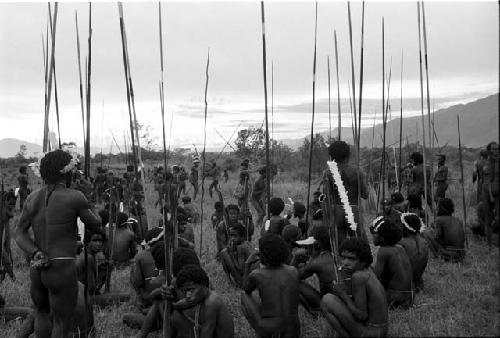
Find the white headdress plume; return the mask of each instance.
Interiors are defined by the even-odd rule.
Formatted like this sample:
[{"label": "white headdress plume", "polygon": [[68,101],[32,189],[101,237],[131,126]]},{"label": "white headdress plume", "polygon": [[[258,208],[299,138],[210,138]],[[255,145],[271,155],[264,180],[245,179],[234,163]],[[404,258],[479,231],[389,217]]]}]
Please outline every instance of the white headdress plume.
[{"label": "white headdress plume", "polygon": [[333,160],[331,161],[327,161],[327,164],[333,177],[334,182],[337,188],[337,190],[345,212],[345,217],[352,231],[356,231],[357,225],[354,219],[354,215],[350,204],[349,203],[347,192],[344,186],[338,167],[337,163]]}]

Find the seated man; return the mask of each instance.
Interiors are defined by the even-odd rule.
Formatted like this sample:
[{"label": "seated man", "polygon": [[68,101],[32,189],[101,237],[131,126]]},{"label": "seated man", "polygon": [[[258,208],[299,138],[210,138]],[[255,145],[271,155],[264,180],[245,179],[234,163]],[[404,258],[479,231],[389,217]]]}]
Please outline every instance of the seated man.
[{"label": "seated man", "polygon": [[[299,280],[296,268],[284,264],[289,256],[288,250],[284,241],[280,236],[273,234],[267,234],[259,239],[259,252],[252,254],[245,263],[244,286],[244,291],[241,295],[241,304],[243,313],[254,330],[259,337],[269,337],[281,335],[285,337],[300,337],[300,323],[298,315],[299,293]],[[252,265],[260,259],[261,267],[250,272]],[[258,291],[260,301],[251,296],[254,290]]]},{"label": "seated man", "polygon": [[460,220],[452,215],[454,211],[454,205],[452,200],[448,198],[441,198],[438,204],[437,216],[435,222],[435,234],[434,241],[432,241],[432,247],[445,261],[462,262],[466,254],[465,247],[465,236],[463,224]]},{"label": "seated man", "polygon": [[378,213],[378,216],[383,216],[388,219],[393,223],[402,227],[400,218],[402,213],[394,208],[392,200],[384,199],[381,202],[382,211]]},{"label": "seated man", "polygon": [[401,306],[403,308],[409,308],[413,303],[413,292],[412,283],[413,277],[411,264],[405,250],[401,245],[397,244],[402,237],[402,231],[400,227],[389,220],[379,216],[374,223],[374,227],[370,227],[373,237],[373,244],[380,247],[377,256],[377,260],[374,267],[374,271],[376,275],[380,280],[386,291],[387,302],[390,308]]},{"label": "seated man", "polygon": [[[266,222],[266,227],[264,227],[265,233],[270,233],[278,235],[281,235],[284,227],[289,223],[287,219],[281,216],[282,211],[283,212],[285,205],[284,201],[280,198],[274,197],[269,200],[269,208],[270,218],[268,222]],[[267,227],[268,223],[270,225]]]},{"label": "seated man", "polygon": [[136,294],[137,303],[140,309],[144,309],[152,304],[152,300],[149,296],[152,290],[151,286],[151,282],[158,274],[158,270],[156,269],[153,257],[151,253],[151,249],[162,237],[158,236],[163,233],[161,228],[157,227],[147,231],[145,238],[144,249],[137,253],[134,259],[134,263],[131,268],[130,275],[130,282]]},{"label": "seated man", "polygon": [[136,237],[134,233],[128,227],[128,217],[124,212],[119,212],[116,217],[116,222],[115,229],[109,237],[110,238],[109,243],[111,247],[111,256],[113,261],[119,263],[127,263],[134,257],[137,252],[137,248]]},{"label": "seated man", "polygon": [[305,263],[304,259],[297,260],[297,256],[302,257],[306,256],[308,258],[306,249],[299,248],[299,244],[297,244],[301,237],[302,236],[301,231],[298,226],[289,224],[284,227],[281,236],[285,242],[287,246],[289,253],[289,257],[285,263],[292,266],[291,262],[294,256],[297,262],[295,266],[297,267],[299,263]]},{"label": "seated man", "polygon": [[420,236],[420,232],[424,227],[422,221],[417,215],[409,213],[401,214],[401,222],[403,225],[403,237],[399,243],[405,250],[409,258],[412,267],[413,277],[413,285],[416,292],[418,292],[423,289],[423,281],[422,276],[428,263],[429,251],[429,247],[426,241]]},{"label": "seated man", "polygon": [[187,196],[183,196],[182,198],[183,206],[187,216],[191,223],[196,224],[199,222],[199,218],[200,216],[198,211],[195,205],[191,203],[191,197]]},{"label": "seated man", "polygon": [[178,243],[179,247],[194,249],[194,244],[195,240],[194,233],[194,229],[192,223],[188,221],[188,219],[184,214],[180,213],[177,215],[178,237]]},{"label": "seated man", "polygon": [[352,290],[352,297],[345,291],[342,284],[334,285],[331,293],[327,293],[321,300],[321,309],[327,321],[340,337],[387,337],[388,323],[388,308],[383,287],[370,267],[373,260],[369,244],[362,239],[350,237],[343,242],[340,247],[342,263],[342,269],[345,274],[351,276]]},{"label": "seated man", "polygon": [[212,225],[214,229],[215,229],[220,222],[222,222],[224,215],[224,207],[222,202],[218,201],[214,203],[214,207],[215,211],[212,215],[211,218]]},{"label": "seated man", "polygon": [[226,248],[222,250],[220,255],[223,268],[227,275],[230,281],[240,288],[242,287],[244,268],[245,262],[254,250],[249,242],[245,240],[246,236],[246,232],[244,226],[240,223],[236,223],[229,228],[229,244]]},{"label": "seated man", "polygon": [[222,250],[227,247],[229,239],[229,230],[231,226],[238,223],[239,209],[237,205],[233,204],[226,205],[225,211],[227,214],[227,220],[230,224],[226,224],[226,220],[223,219],[216,227],[216,236],[217,252],[218,256]]},{"label": "seated man", "polygon": [[[314,228],[313,233],[314,242],[312,245],[312,256],[305,266],[298,269],[301,282],[299,286],[301,304],[310,312],[320,310],[320,305],[321,297],[332,291],[333,282],[337,280],[337,274],[335,261],[332,255],[329,230],[327,226],[322,225]],[[310,277],[315,274],[317,275],[319,282],[319,291],[303,280]]]}]

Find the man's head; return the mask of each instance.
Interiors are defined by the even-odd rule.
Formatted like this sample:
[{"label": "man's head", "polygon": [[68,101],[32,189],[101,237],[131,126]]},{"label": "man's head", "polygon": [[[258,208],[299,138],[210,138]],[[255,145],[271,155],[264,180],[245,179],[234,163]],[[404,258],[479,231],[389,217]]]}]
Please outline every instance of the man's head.
[{"label": "man's head", "polygon": [[487,159],[488,157],[488,151],[485,149],[481,149],[480,152],[480,157],[484,159]]},{"label": "man's head", "polygon": [[191,202],[191,197],[189,196],[183,196],[182,198],[182,202],[185,204],[187,204]]},{"label": "man's head", "polygon": [[276,197],[274,197],[270,199],[269,204],[269,210],[271,215],[273,216],[277,216],[281,214],[281,213],[284,209],[285,205],[284,201],[280,198]]},{"label": "man's head", "polygon": [[379,246],[392,246],[396,244],[401,240],[402,236],[402,231],[400,227],[387,218],[378,218],[379,221],[370,229],[372,233],[373,237],[373,241],[374,245]]},{"label": "man's head", "polygon": [[68,152],[61,150],[57,149],[48,153],[41,159],[40,164],[40,174],[43,180],[48,184],[54,184],[71,180],[71,167],[72,156]]},{"label": "man's head", "polygon": [[209,288],[209,280],[208,276],[204,270],[198,265],[190,264],[183,267],[179,272],[176,279],[177,283],[177,287],[185,298],[190,298],[197,289],[202,288]]},{"label": "man's head", "polygon": [[398,204],[404,202],[404,197],[401,192],[395,192],[391,194],[391,200],[394,204]]},{"label": "man's head", "polygon": [[438,210],[437,212],[438,216],[451,216],[454,212],[454,205],[453,201],[449,198],[443,198],[439,200],[438,205]]},{"label": "man's head", "polygon": [[128,216],[127,214],[122,212],[118,212],[116,215],[116,220],[117,226],[121,228],[126,226],[127,224]]},{"label": "man's head", "polygon": [[384,214],[388,215],[389,214],[390,214],[392,207],[392,200],[387,199],[383,199],[381,202],[381,205],[383,209]]},{"label": "man's head", "polygon": [[323,225],[319,225],[319,226],[314,227],[312,231],[312,234],[315,240],[315,242],[313,245],[314,250],[319,251],[317,252],[326,251],[331,251],[331,247],[329,230],[327,226]]},{"label": "man's head", "polygon": [[293,212],[294,216],[301,218],[304,216],[306,212],[306,208],[304,204],[300,202],[294,202],[293,207]]},{"label": "man's head", "polygon": [[340,252],[342,260],[342,268],[348,275],[352,275],[356,271],[361,270],[367,268],[371,265],[373,261],[373,257],[368,243],[360,238],[352,237],[343,241],[340,247]]},{"label": "man's head", "polygon": [[229,222],[233,222],[237,221],[239,214],[240,211],[238,206],[234,204],[230,204],[226,206],[226,210],[228,217]]},{"label": "man's head", "polygon": [[346,142],[342,141],[335,141],[329,146],[328,151],[331,160],[333,160],[337,162],[344,162],[348,160],[350,155],[350,150],[349,146]]},{"label": "man's head", "polygon": [[100,216],[101,220],[101,226],[105,227],[104,226],[109,223],[109,211],[105,209],[101,209],[100,211],[99,209],[98,215]]},{"label": "man's head", "polygon": [[413,152],[410,156],[411,161],[412,159],[413,165],[423,164],[423,157],[421,153],[419,152]]},{"label": "man's head", "polygon": [[289,224],[284,227],[281,235],[283,239],[286,243],[291,243],[293,244],[300,239],[301,235],[301,230],[295,225]]},{"label": "man's head", "polygon": [[153,258],[155,265],[155,267],[159,270],[164,270],[165,268],[165,250],[164,245],[162,242],[158,242],[152,246],[151,250],[151,254]]},{"label": "man's head", "polygon": [[26,174],[27,170],[27,166],[22,165],[22,166],[19,167],[19,173],[24,174]]},{"label": "man's head", "polygon": [[282,237],[275,234],[266,234],[259,239],[259,250],[261,262],[263,264],[270,267],[278,267],[282,264],[286,262],[289,256],[289,252],[285,242]]},{"label": "man's head", "polygon": [[173,254],[172,265],[172,272],[174,276],[177,276],[179,272],[184,266],[189,265],[196,265],[200,266],[200,261],[194,250],[187,248],[182,248],[182,247],[175,250]]},{"label": "man's head", "polygon": [[88,248],[91,254],[93,254],[93,255],[101,251],[103,247],[103,238],[101,234],[93,234],[88,245]]},{"label": "man's head", "polygon": [[233,224],[229,229],[229,241],[234,245],[239,245],[244,242],[244,241],[246,237],[246,230],[242,223],[236,222],[238,223]]},{"label": "man's head", "polygon": [[420,195],[418,194],[409,194],[407,197],[408,203],[408,207],[412,209],[422,209],[422,200]]},{"label": "man's head", "polygon": [[407,236],[412,234],[416,234],[420,232],[424,226],[421,219],[415,214],[413,213],[403,213],[400,218],[403,225],[403,237],[407,237]]},{"label": "man's head", "polygon": [[224,207],[223,203],[219,201],[217,201],[216,203],[215,201],[214,208],[217,212],[221,212],[223,211],[223,207]]},{"label": "man's head", "polygon": [[438,154],[438,165],[444,165],[444,164],[446,160],[446,156],[443,154]]}]

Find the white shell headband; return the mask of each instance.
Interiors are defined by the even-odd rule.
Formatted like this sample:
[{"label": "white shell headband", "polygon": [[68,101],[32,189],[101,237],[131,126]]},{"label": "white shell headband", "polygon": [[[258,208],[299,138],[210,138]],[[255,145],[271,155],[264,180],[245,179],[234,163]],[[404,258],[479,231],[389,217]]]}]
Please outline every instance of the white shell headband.
[{"label": "white shell headband", "polygon": [[417,233],[417,231],[414,229],[406,222],[405,217],[408,216],[412,215],[417,217],[419,220],[420,224],[420,228],[418,232],[421,232],[425,229],[425,226],[419,216],[413,213],[402,213],[400,217],[401,222],[405,227],[405,228],[414,233]]}]

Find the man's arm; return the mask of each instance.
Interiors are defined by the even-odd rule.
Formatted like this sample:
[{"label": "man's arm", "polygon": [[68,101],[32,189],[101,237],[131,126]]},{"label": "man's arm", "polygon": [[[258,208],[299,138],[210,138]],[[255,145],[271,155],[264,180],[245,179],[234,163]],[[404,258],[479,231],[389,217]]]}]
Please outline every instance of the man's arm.
[{"label": "man's arm", "polygon": [[368,197],[368,192],[365,179],[365,176],[362,170],[361,169],[359,173],[360,175],[360,197],[364,199],[367,199]]},{"label": "man's arm", "polygon": [[34,195],[29,195],[26,200],[24,204],[22,212],[18,223],[16,229],[16,242],[20,248],[31,256],[39,250],[31,238],[28,231],[31,226],[31,222],[34,215],[34,211],[32,205],[32,196]]},{"label": "man's arm", "polygon": [[353,315],[356,318],[361,321],[365,321],[368,317],[367,304],[367,297],[366,282],[367,278],[364,274],[360,276],[359,274],[353,274],[352,279],[352,299],[344,292],[339,292],[338,296],[345,302],[349,310]]},{"label": "man's arm", "polygon": [[385,261],[386,259],[385,250],[381,247],[378,252],[377,257],[376,263],[373,269],[379,281],[385,268]]},{"label": "man's arm", "polygon": [[297,268],[299,273],[299,279],[302,280],[303,280],[313,275],[317,271],[317,267],[314,261],[315,260],[310,260],[306,265],[300,268]]},{"label": "man's arm", "polygon": [[217,246],[219,250],[221,250],[227,247],[226,230],[225,222],[223,221],[222,221],[217,225],[216,230],[216,236]]},{"label": "man's arm", "polygon": [[134,258],[137,253],[137,244],[135,240],[135,234],[131,234],[131,238],[129,244],[129,251],[130,255],[129,258],[132,259]]},{"label": "man's arm", "polygon": [[247,259],[247,261],[245,264],[245,268],[243,278],[243,289],[245,293],[250,295],[256,288],[257,287],[256,278],[255,274],[250,272],[251,266],[254,263],[250,263]]},{"label": "man's arm", "polygon": [[89,205],[88,201],[84,195],[84,194],[79,191],[75,192],[75,196],[76,195],[75,199],[76,207],[78,212],[78,216],[85,225],[86,230],[90,231],[91,233],[95,233],[104,234],[101,228],[101,221],[99,217],[94,214]]},{"label": "man's arm", "polygon": [[231,314],[228,310],[225,304],[220,300],[216,317],[216,322],[215,337],[226,337],[230,338],[234,337],[234,325],[233,318]]}]

